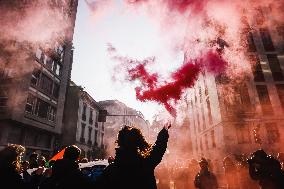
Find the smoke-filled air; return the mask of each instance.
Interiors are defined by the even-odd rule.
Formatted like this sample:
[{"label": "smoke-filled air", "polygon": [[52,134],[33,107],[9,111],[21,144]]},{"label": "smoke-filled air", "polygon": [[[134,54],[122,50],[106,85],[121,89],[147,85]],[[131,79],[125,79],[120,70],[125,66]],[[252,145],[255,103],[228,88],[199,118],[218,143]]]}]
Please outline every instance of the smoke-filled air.
[{"label": "smoke-filled air", "polygon": [[[247,48],[247,33],[244,31],[251,31],[247,24],[260,15],[258,8],[260,5],[267,6],[273,9],[274,18],[280,21],[284,18],[281,13],[282,1],[250,1],[235,1],[213,0],[184,0],[180,1],[172,0],[157,0],[153,1],[143,0],[134,0],[132,1],[127,1],[126,9],[133,11],[143,11],[159,25],[161,34],[169,39],[172,51],[180,51],[184,53],[184,60],[180,63],[180,67],[173,71],[169,72],[167,76],[160,76],[159,70],[153,71],[152,65],[164,65],[160,62],[156,61],[154,53],[151,58],[145,57],[145,60],[139,60],[134,57],[130,57],[119,55],[119,50],[114,47],[108,49],[113,60],[120,62],[123,69],[118,70],[124,74],[124,78],[130,82],[135,82],[135,91],[137,99],[141,101],[154,101],[163,105],[172,116],[176,117],[176,110],[174,107],[181,98],[186,89],[192,87],[201,72],[215,75],[222,74],[228,76],[234,83],[234,80],[241,80],[244,76],[250,72],[254,62],[248,59],[245,55]],[[106,7],[106,2],[97,1],[98,8],[101,2]],[[263,22],[262,25],[265,26],[269,23]]]},{"label": "smoke-filled air", "polygon": [[[0,23],[1,27],[0,34],[0,44],[1,48],[0,55],[0,65],[1,67],[5,65],[6,71],[13,75],[24,74],[33,70],[32,64],[27,60],[30,55],[31,49],[34,53],[36,49],[40,47],[47,51],[51,49],[53,45],[65,36],[70,26],[70,20],[62,8],[51,1],[40,1],[42,0],[29,1],[21,3],[15,0],[3,0],[0,4]],[[63,7],[68,8],[70,1],[61,1]]]}]

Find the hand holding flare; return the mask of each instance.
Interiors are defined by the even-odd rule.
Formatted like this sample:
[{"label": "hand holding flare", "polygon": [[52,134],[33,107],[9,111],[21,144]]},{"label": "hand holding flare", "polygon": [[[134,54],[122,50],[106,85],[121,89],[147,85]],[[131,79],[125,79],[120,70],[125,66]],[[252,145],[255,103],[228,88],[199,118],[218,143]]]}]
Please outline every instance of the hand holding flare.
[{"label": "hand holding flare", "polygon": [[168,130],[171,128],[171,123],[169,122],[165,124],[164,127],[167,131]]}]

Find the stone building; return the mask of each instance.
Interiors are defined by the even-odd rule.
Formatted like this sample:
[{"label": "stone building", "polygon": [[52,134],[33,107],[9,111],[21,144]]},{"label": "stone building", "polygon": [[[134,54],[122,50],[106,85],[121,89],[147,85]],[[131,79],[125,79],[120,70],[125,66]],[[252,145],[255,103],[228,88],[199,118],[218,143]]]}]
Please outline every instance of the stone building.
[{"label": "stone building", "polygon": [[[62,122],[67,85],[70,79],[73,57],[73,49],[72,42],[78,2],[77,0],[69,1],[61,1],[49,1],[54,6],[62,11],[62,21],[70,24],[62,33],[55,41],[48,41],[53,44],[47,48],[42,46],[30,47],[27,43],[18,41],[8,41],[9,44],[14,51],[5,53],[4,42],[0,40],[0,56],[6,60],[11,59],[11,61],[4,64],[0,64],[0,148],[5,146],[9,143],[15,143],[24,145],[27,149],[27,156],[33,151],[37,151],[49,157],[58,146],[58,140],[62,132]],[[24,7],[31,4],[27,1],[21,1],[16,4]],[[15,65],[13,61],[19,61]],[[20,57],[26,57],[21,60]]]},{"label": "stone building", "polygon": [[150,125],[148,121],[144,119],[144,117],[142,113],[134,109],[129,107],[123,103],[117,100],[108,100],[104,101],[100,101],[99,103],[106,111],[107,109],[108,114],[113,116],[107,116],[105,124],[106,132],[106,137],[108,149],[108,152],[113,155],[114,151],[115,142],[118,132],[122,125],[133,126],[140,128],[145,136],[148,137],[149,135],[149,125]]},{"label": "stone building", "polygon": [[253,20],[247,20],[243,23],[245,24],[244,34],[247,38],[247,45],[248,49],[247,54],[251,61],[255,62],[251,68],[249,76],[241,82],[233,84],[226,76],[220,75],[215,77],[206,73],[201,74],[194,88],[189,90],[189,108],[190,128],[192,144],[192,157],[199,158],[204,155],[217,163],[227,155],[231,155],[236,157],[242,154],[248,154],[261,147],[269,153],[275,155],[283,149],[284,117],[284,77],[283,73],[284,67],[284,40],[283,31],[284,25],[273,20],[269,14],[271,11],[269,7],[263,7],[258,10],[259,15]]},{"label": "stone building", "polygon": [[98,122],[99,111],[104,109],[85,91],[79,86],[77,86],[73,83],[71,83],[68,89],[65,106],[61,145],[62,147],[70,145],[75,144],[82,150],[82,156],[86,157],[90,160],[97,158],[103,158],[104,154],[105,144],[105,128],[103,122]]}]

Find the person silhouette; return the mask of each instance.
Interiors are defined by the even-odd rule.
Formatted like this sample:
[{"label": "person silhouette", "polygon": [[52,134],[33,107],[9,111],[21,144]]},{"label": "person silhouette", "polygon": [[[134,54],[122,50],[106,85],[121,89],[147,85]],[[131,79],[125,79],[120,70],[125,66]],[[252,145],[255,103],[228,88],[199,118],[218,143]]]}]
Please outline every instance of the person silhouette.
[{"label": "person silhouette", "polygon": [[135,127],[125,126],[119,131],[116,143],[117,143],[116,153],[115,157],[114,162],[109,165],[105,170],[97,182],[98,186],[96,187],[107,189],[113,188],[120,189],[157,189],[156,182],[154,171],[155,167],[160,163],[165,152],[167,147],[168,138],[169,138],[168,130],[171,126],[171,124],[167,124],[158,134],[157,139],[154,145],[152,145],[146,141],[140,129]]}]

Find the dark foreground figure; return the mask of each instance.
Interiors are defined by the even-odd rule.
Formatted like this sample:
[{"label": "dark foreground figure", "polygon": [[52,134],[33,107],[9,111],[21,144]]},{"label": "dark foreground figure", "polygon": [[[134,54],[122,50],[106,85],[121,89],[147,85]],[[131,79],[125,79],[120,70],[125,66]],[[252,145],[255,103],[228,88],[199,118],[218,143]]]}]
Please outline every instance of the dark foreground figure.
[{"label": "dark foreground figure", "polygon": [[1,188],[24,189],[37,189],[37,188],[39,181],[40,175],[39,171],[42,171],[40,170],[35,172],[35,174],[29,178],[29,183],[24,180],[20,174],[21,170],[21,156],[25,153],[25,149],[23,146],[15,144],[11,144],[6,147],[2,150],[0,152],[0,178]]},{"label": "dark foreground figure", "polygon": [[199,161],[200,171],[196,176],[194,182],[195,187],[201,189],[217,189],[218,187],[218,185],[216,177],[213,173],[209,171],[209,165],[208,161],[204,158],[203,158]]},{"label": "dark foreground figure", "polygon": [[268,155],[261,149],[259,150],[258,150],[253,153],[252,154],[250,159],[248,159],[249,169],[249,173],[252,179],[253,179],[259,182],[259,185],[261,189],[284,189],[284,175],[282,169],[281,171],[281,166],[280,162],[273,157]]},{"label": "dark foreground figure", "polygon": [[98,180],[97,184],[97,188],[102,189],[157,189],[156,180],[154,174],[154,170],[156,166],[160,163],[165,152],[167,147],[168,137],[168,131],[169,126],[162,129],[159,133],[156,141],[154,145],[147,143],[145,139],[140,130],[134,127],[124,126],[119,132],[117,142],[118,147],[116,150],[116,154],[114,162],[107,167],[104,171],[102,175]]},{"label": "dark foreground figure", "polygon": [[44,180],[40,185],[40,189],[73,189],[71,188],[78,189],[80,188],[85,189],[95,189],[93,184],[90,179],[83,174],[80,170],[79,168],[78,161],[81,151],[77,146],[73,145],[72,146],[68,146],[65,150],[64,154],[63,159],[60,159],[55,162],[52,168],[52,176]]}]

